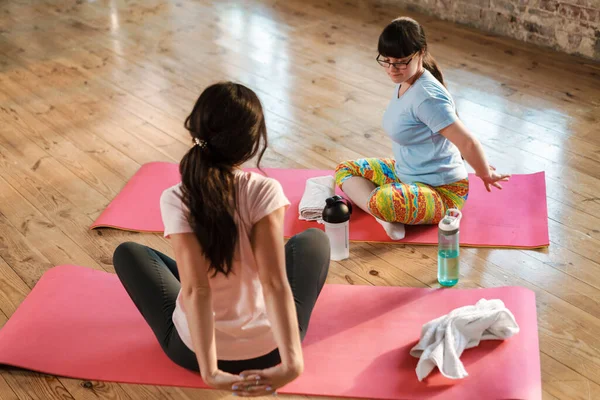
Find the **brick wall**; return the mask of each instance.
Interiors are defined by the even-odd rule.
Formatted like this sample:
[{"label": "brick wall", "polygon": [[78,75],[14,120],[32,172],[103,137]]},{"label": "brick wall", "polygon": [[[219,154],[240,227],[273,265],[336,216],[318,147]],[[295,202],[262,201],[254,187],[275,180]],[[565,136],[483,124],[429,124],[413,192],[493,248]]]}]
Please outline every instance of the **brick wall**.
[{"label": "brick wall", "polygon": [[485,31],[552,48],[566,53],[579,55],[600,61],[600,0],[434,0],[383,0],[382,2],[396,4],[412,10],[435,16],[439,18],[474,27]]}]

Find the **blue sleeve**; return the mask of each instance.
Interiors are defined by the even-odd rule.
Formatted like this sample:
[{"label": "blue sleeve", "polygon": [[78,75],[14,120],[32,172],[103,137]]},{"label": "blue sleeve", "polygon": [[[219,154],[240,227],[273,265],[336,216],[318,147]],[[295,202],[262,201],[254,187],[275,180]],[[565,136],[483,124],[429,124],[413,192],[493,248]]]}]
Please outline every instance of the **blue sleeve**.
[{"label": "blue sleeve", "polygon": [[432,97],[429,97],[418,106],[416,110],[416,117],[431,129],[432,132],[437,133],[458,120],[453,102],[449,98],[440,96],[436,96]]}]

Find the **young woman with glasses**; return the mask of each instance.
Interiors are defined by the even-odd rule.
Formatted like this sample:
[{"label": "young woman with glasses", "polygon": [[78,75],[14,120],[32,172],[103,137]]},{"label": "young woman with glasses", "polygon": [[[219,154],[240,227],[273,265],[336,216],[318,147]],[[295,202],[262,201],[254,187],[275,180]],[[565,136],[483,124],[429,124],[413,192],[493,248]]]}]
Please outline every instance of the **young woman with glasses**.
[{"label": "young woman with glasses", "polygon": [[336,167],[336,182],[353,202],[375,217],[392,239],[399,240],[404,237],[404,225],[437,224],[449,208],[462,209],[468,196],[469,188],[468,176],[463,157],[472,167],[489,192],[492,186],[501,189],[500,181],[508,181],[510,175],[499,174],[488,163],[480,142],[467,130],[458,117],[453,99],[446,89],[442,73],[428,51],[425,33],[419,23],[409,17],[402,17],[392,21],[379,36],[377,61],[395,84],[391,99],[383,118],[383,128],[392,140],[393,158],[386,159],[368,158],[343,162]]}]

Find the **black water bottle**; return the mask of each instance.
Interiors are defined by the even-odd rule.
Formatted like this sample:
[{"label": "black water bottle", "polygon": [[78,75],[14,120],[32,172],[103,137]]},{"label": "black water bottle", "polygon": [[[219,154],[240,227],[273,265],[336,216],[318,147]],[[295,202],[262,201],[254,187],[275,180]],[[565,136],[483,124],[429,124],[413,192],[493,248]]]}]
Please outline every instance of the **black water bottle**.
[{"label": "black water bottle", "polygon": [[339,195],[334,196],[326,199],[326,205],[323,211],[322,216],[325,226],[325,231],[330,240],[331,252],[331,260],[339,261],[349,258],[349,228],[350,216],[352,212],[352,207],[350,202]]}]

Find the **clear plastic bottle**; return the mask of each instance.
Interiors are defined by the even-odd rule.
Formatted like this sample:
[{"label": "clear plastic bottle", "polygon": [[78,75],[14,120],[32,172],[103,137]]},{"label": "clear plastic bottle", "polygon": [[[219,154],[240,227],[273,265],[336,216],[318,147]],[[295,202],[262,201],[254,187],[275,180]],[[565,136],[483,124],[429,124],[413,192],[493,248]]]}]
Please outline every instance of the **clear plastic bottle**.
[{"label": "clear plastic bottle", "polygon": [[456,285],[459,279],[460,268],[459,255],[460,257],[459,234],[459,227],[462,214],[458,209],[448,209],[444,218],[438,225],[438,281],[442,286],[449,287]]},{"label": "clear plastic bottle", "polygon": [[339,195],[334,196],[326,199],[326,205],[323,211],[322,216],[325,226],[325,230],[330,242],[330,256],[331,260],[340,261],[349,258],[349,249],[350,245],[349,240],[349,229],[350,217],[352,213],[352,206],[350,202]]}]

